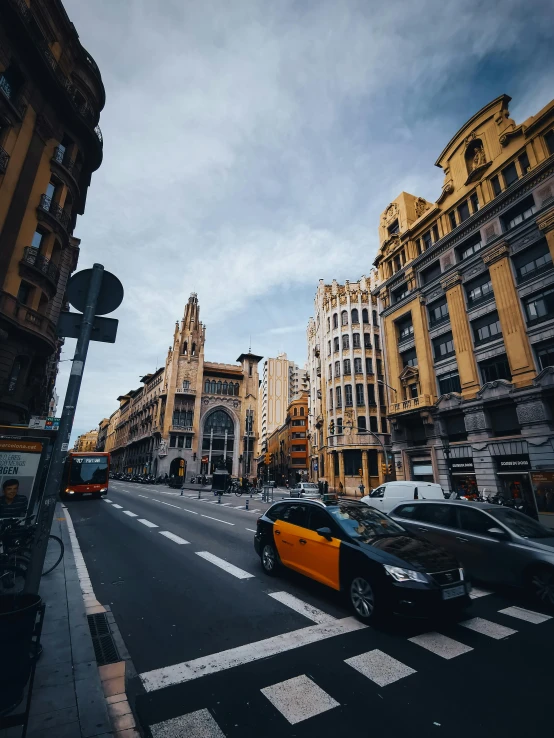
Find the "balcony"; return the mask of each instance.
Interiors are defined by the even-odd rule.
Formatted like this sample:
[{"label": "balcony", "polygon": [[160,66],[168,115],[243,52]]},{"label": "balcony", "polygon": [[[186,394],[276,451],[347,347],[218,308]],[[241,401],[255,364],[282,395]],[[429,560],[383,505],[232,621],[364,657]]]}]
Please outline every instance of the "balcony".
[{"label": "balcony", "polygon": [[[368,447],[380,447],[379,443],[375,436],[369,433],[351,433],[349,434],[341,433],[327,437],[327,446],[330,448],[357,447],[361,446]],[[386,434],[376,433],[378,437],[385,446],[389,443],[389,438]]]},{"label": "balcony", "polygon": [[434,403],[433,398],[429,395],[419,395],[421,396],[394,403],[392,403],[389,408],[389,415],[397,414],[407,412],[412,412],[425,407],[431,407]]},{"label": "balcony", "polygon": [[5,318],[22,329],[34,335],[38,339],[47,343],[49,352],[54,351],[57,341],[57,336],[54,323],[43,315],[23,304],[18,302],[16,297],[6,292],[0,293],[0,311]]},{"label": "balcony", "polygon": [[34,271],[38,272],[49,280],[54,288],[56,287],[60,276],[59,270],[56,265],[52,263],[49,259],[40,254],[39,249],[32,247],[25,247],[23,257],[20,263],[32,268]]},{"label": "balcony", "polygon": [[170,431],[173,432],[182,432],[193,433],[193,427],[191,426],[179,425],[171,425],[170,427]]},{"label": "balcony", "polygon": [[175,390],[175,394],[188,395],[192,395],[193,397],[196,393],[196,390],[193,388],[188,387],[190,388],[176,388]]},{"label": "balcony", "polygon": [[0,174],[4,174],[6,172],[10,157],[8,153],[1,147],[0,148]]},{"label": "balcony", "polygon": [[45,194],[40,197],[39,210],[50,215],[55,221],[63,227],[65,231],[69,231],[71,219],[70,213],[66,211]]},{"label": "balcony", "polygon": [[52,158],[52,161],[59,165],[72,176],[77,184],[81,168],[81,164],[75,159],[71,159],[67,153],[65,147],[59,146],[55,148]]}]

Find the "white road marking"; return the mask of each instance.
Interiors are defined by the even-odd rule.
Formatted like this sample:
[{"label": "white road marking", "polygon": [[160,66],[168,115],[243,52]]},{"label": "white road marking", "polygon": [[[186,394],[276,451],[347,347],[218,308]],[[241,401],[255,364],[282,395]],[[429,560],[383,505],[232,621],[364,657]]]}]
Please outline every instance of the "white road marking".
[{"label": "white road marking", "polygon": [[206,551],[202,551],[200,552],[194,552],[199,556],[217,566],[227,572],[240,579],[254,578],[254,575],[249,573],[210,553]]},{"label": "white road marking", "polygon": [[103,498],[102,498],[104,502],[112,504],[112,501],[108,499],[105,497]]},{"label": "white road marking", "polygon": [[277,592],[269,593],[269,596],[307,618],[317,623],[322,623],[335,622],[336,619],[328,614],[288,593],[289,592]]},{"label": "white road marking", "polygon": [[466,621],[460,622],[460,625],[474,631],[498,640],[517,633],[517,631],[495,623],[482,618],[475,617]]},{"label": "white road marking", "polygon": [[529,610],[515,606],[511,607],[508,607],[499,611],[500,613],[526,621],[534,624],[538,624],[553,618],[551,616]]},{"label": "white road marking", "polygon": [[192,514],[194,514],[198,515],[199,513],[195,511],[190,510],[185,508],[180,508],[183,510]]},{"label": "white road marking", "polygon": [[155,528],[159,527],[159,526],[145,519],[140,519],[139,517],[138,521],[146,526],[151,528]]},{"label": "white road marking", "polygon": [[170,532],[166,531],[159,531],[160,534],[175,542],[175,543],[182,544],[188,544],[189,542],[174,534]]},{"label": "white road marking", "polygon": [[124,510],[123,513],[131,517],[138,517],[138,515],[130,511],[126,510]]},{"label": "white road marking", "polygon": [[253,662],[306,645],[339,635],[367,628],[352,616],[326,624],[318,624],[224,651],[140,674],[140,678],[146,691],[151,692],[172,685],[186,682],[231,668]]},{"label": "white road marking", "polygon": [[247,529],[247,531],[256,533],[257,531],[253,529],[245,528],[246,531]]},{"label": "white road marking", "polygon": [[233,526],[236,524],[232,523],[229,523],[231,522],[221,520],[207,515],[202,514],[201,516],[205,518],[206,518],[220,522],[226,524]]},{"label": "white road marking", "polygon": [[185,736],[188,738],[225,738],[225,734],[221,730],[215,720],[207,709],[203,709],[161,722],[149,726],[153,738],[176,738]]},{"label": "white road marking", "polygon": [[183,508],[180,507],[171,503],[163,502],[165,501],[155,500],[156,499],[152,500],[155,501],[161,504],[182,510]]},{"label": "white road marking", "polygon": [[470,596],[473,599],[479,598],[485,596],[489,595],[492,593],[490,591],[479,589],[481,588],[473,587]]},{"label": "white road marking", "polygon": [[151,499],[147,496],[141,495],[138,495],[139,497],[147,499]]},{"label": "white road marking", "polygon": [[244,506],[233,506],[235,510],[236,509],[245,509]]},{"label": "white road marking", "polygon": [[253,513],[257,513],[261,511],[260,509],[254,509],[252,510],[248,510],[248,512]]},{"label": "white road marking", "polygon": [[230,503],[222,503],[222,506],[229,506],[232,504]]},{"label": "white road marking", "polygon": [[366,677],[380,686],[386,686],[414,673],[417,671],[377,649],[375,649],[358,656],[346,659],[345,663],[352,667]]},{"label": "white road marking", "polygon": [[113,506],[113,507],[118,509],[122,509],[124,508],[120,505],[114,503]]},{"label": "white road marking", "polygon": [[300,722],[327,711],[341,705],[317,685],[306,674],[273,685],[259,690],[287,720],[290,724],[294,725]]},{"label": "white road marking", "polygon": [[407,640],[426,649],[445,659],[451,659],[465,653],[473,650],[472,648],[455,640],[436,632],[431,632],[412,637]]}]

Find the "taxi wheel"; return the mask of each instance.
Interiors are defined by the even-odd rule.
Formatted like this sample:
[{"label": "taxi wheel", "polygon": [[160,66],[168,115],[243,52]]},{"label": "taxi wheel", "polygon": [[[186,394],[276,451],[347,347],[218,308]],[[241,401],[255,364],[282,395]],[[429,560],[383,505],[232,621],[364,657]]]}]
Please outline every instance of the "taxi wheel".
[{"label": "taxi wheel", "polygon": [[528,581],[532,593],[537,600],[550,609],[554,609],[554,568],[547,566],[540,566],[532,571]]},{"label": "taxi wheel", "polygon": [[261,558],[261,564],[266,574],[273,576],[276,574],[279,566],[278,556],[274,546],[271,544],[267,543],[262,547]]},{"label": "taxi wheel", "polygon": [[349,594],[350,603],[354,610],[357,617],[363,622],[368,623],[377,619],[380,609],[377,605],[377,597],[374,588],[365,575],[356,575],[351,580],[348,592]]}]

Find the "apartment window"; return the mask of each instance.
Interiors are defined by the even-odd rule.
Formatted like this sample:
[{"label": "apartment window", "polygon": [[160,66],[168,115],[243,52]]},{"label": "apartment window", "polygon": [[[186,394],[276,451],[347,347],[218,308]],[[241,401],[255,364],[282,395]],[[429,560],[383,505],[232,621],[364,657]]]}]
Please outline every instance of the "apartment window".
[{"label": "apartment window", "polygon": [[175,448],[176,446],[176,442],[177,440],[175,435],[171,434],[170,437],[170,448]]},{"label": "apartment window", "polygon": [[343,422],[341,417],[340,417],[338,418],[337,419],[337,425],[336,423],[337,434],[342,434],[343,432]]},{"label": "apartment window", "polygon": [[382,407],[386,404],[384,392],[384,387],[382,384],[378,384],[378,390],[379,402]]},{"label": "apartment window", "polygon": [[353,309],[351,312],[351,320],[352,324],[358,324],[359,322],[359,313],[357,309]]},{"label": "apartment window", "polygon": [[457,371],[451,371],[438,377],[439,395],[449,394],[454,392],[459,394],[461,391],[461,387],[459,375]]},{"label": "apartment window", "polygon": [[369,322],[369,318],[368,311],[367,309],[363,309],[362,312],[362,320],[364,324],[368,324]]},{"label": "apartment window", "polygon": [[518,163],[519,161],[522,176],[526,174],[530,169],[530,164],[527,152],[523,152],[518,158]]},{"label": "apartment window", "polygon": [[362,358],[358,357],[354,359],[354,370],[355,374],[361,374],[363,373],[362,364]]},{"label": "apartment window", "polygon": [[473,213],[477,213],[479,209],[479,202],[478,197],[476,192],[475,192],[471,194],[469,199],[471,203]]},{"label": "apartment window", "polygon": [[182,449],[184,446],[184,436],[181,436],[181,435],[177,437],[177,448]]},{"label": "apartment window", "polygon": [[416,249],[417,251],[417,255],[421,255],[422,251],[423,251],[421,241],[419,238],[415,240]]},{"label": "apartment window", "polygon": [[377,312],[376,310],[373,310],[372,313],[373,326],[378,327],[379,327]]},{"label": "apartment window", "polygon": [[387,421],[385,417],[382,417],[381,420],[381,429],[382,433],[388,433],[388,430]]},{"label": "apartment window", "polygon": [[433,339],[434,357],[437,362],[452,356],[455,354],[453,336],[451,332],[449,332]]},{"label": "apartment window", "polygon": [[541,274],[551,269],[553,265],[548,245],[546,240],[520,253],[513,259],[516,270],[518,284],[532,279]]},{"label": "apartment window", "polygon": [[10,64],[0,75],[0,88],[5,95],[11,100],[14,100],[18,93],[23,83],[23,77],[16,65]]},{"label": "apartment window", "polygon": [[480,234],[479,233],[474,236],[463,243],[457,250],[458,256],[458,260],[462,261],[470,257],[474,254],[481,250],[483,245],[482,243]]},{"label": "apartment window", "polygon": [[524,306],[528,324],[531,325],[545,321],[554,317],[554,287],[543,290],[529,297],[524,300]]},{"label": "apartment window", "polygon": [[488,272],[487,272],[478,278],[468,283],[465,288],[469,307],[471,307],[482,302],[484,302],[494,298],[494,294],[490,277]]},{"label": "apartment window", "polygon": [[331,341],[328,341],[328,355],[331,355]]},{"label": "apartment window", "polygon": [[424,246],[424,250],[426,250],[431,247],[432,244],[431,233],[432,232],[428,231],[423,234],[422,238]]},{"label": "apartment window", "polygon": [[377,433],[378,431],[378,421],[376,416],[372,415],[370,415],[370,431]]},{"label": "apartment window", "polygon": [[342,391],[341,387],[336,387],[336,407],[341,409],[342,405]]},{"label": "apartment window", "polygon": [[343,372],[345,376],[350,375],[351,373],[351,361],[350,359],[347,359],[343,360]]},{"label": "apartment window", "polygon": [[432,228],[433,240],[434,244],[435,243],[439,241],[439,233],[437,225],[434,225]]},{"label": "apartment window", "polygon": [[348,407],[353,405],[353,400],[352,387],[349,383],[344,386],[345,392],[345,406]]},{"label": "apartment window", "polygon": [[554,129],[553,129],[549,131],[544,135],[544,138],[549,155],[553,155],[554,153]]},{"label": "apartment window", "polygon": [[334,313],[336,314],[333,314],[333,328],[337,328],[338,326],[338,314]]},{"label": "apartment window", "polygon": [[329,391],[329,409],[332,410],[333,410],[333,391],[332,387]]},{"label": "apartment window", "polygon": [[376,361],[377,369],[377,373],[378,377],[382,377],[383,375],[383,370],[382,361],[381,359],[377,359]]},{"label": "apartment window", "polygon": [[301,419],[297,419],[292,421],[292,426],[305,426],[305,420]]},{"label": "apartment window", "polygon": [[28,305],[32,297],[34,289],[32,285],[27,282],[21,281],[17,296],[17,301],[24,305]]},{"label": "apartment window", "polygon": [[366,373],[369,374],[373,374],[373,359],[370,357],[366,357]]},{"label": "apartment window", "polygon": [[371,407],[376,405],[375,386],[374,384],[368,384],[367,388],[368,390],[368,403]]},{"label": "apartment window", "polygon": [[458,213],[460,221],[461,222],[462,222],[469,218],[470,214],[469,207],[469,205],[467,201],[463,201],[458,207]]},{"label": "apartment window", "polygon": [[415,382],[414,384],[409,385],[407,392],[407,398],[416,399],[419,395],[418,386]]},{"label": "apartment window", "polygon": [[498,317],[498,313],[495,311],[478,319],[471,323],[474,335],[475,345],[480,345],[502,337],[500,322]]},{"label": "apartment window", "polygon": [[360,340],[360,334],[358,333],[354,333],[352,337],[353,337],[353,348],[359,348],[361,347]]},{"label": "apartment window", "polygon": [[342,336],[342,346],[343,350],[348,350],[349,348],[349,337],[347,334]]},{"label": "apartment window", "polygon": [[521,427],[518,418],[515,404],[511,402],[507,404],[490,408],[489,413],[492,428],[494,436],[521,435]]},{"label": "apartment window", "polygon": [[407,320],[403,320],[397,324],[398,328],[398,338],[399,342],[407,339],[414,335],[414,329],[412,321],[411,316]]},{"label": "apartment window", "polygon": [[327,317],[327,332],[331,331],[330,330],[330,319],[331,318]]},{"label": "apartment window", "polygon": [[432,282],[438,278],[441,274],[441,270],[440,261],[436,260],[438,261],[435,262],[425,269],[420,272],[421,285],[426,285]]},{"label": "apartment window", "polygon": [[356,384],[356,405],[359,406],[364,406],[365,403],[364,398],[364,385],[362,384]]},{"label": "apartment window", "polygon": [[540,368],[542,370],[549,366],[554,366],[554,341],[549,341],[540,344],[535,347]]},{"label": "apartment window", "polygon": [[340,338],[336,337],[333,340],[334,348],[334,352],[338,352],[339,350],[339,339]]},{"label": "apartment window", "polygon": [[449,214],[450,223],[452,230],[456,228],[457,224],[455,211],[451,211]]},{"label": "apartment window", "polygon": [[333,377],[332,366],[332,364],[329,364],[328,369],[328,377],[330,381]]},{"label": "apartment window", "polygon": [[429,320],[430,326],[435,326],[441,323],[446,322],[449,318],[448,306],[446,298],[441,299],[441,300],[431,303],[428,307]]},{"label": "apartment window", "polygon": [[497,196],[501,194],[502,190],[499,178],[496,174],[495,176],[492,177],[490,181],[493,189],[494,195]]},{"label": "apartment window", "polygon": [[391,292],[391,296],[393,304],[397,303],[406,297],[409,293],[408,283],[404,283],[399,287]]},{"label": "apartment window", "polygon": [[417,358],[416,349],[414,348],[400,354],[402,361],[403,367],[412,366],[417,366]]},{"label": "apartment window", "polygon": [[32,247],[40,250],[43,244],[43,241],[46,235],[46,233],[38,229],[34,233],[31,243]]},{"label": "apartment window", "polygon": [[513,162],[502,170],[502,174],[506,188],[518,180],[518,176],[516,167],[514,162]]},{"label": "apartment window", "polygon": [[363,431],[367,430],[366,421],[366,417],[364,416],[358,416],[357,421],[357,427],[358,431]]},{"label": "apartment window", "polygon": [[399,232],[399,224],[398,220],[395,220],[387,229],[390,236]]},{"label": "apartment window", "polygon": [[374,346],[375,350],[380,350],[380,338],[378,334],[375,334],[374,337]]},{"label": "apartment window", "polygon": [[344,326],[348,325],[348,314],[346,310],[341,312],[341,324]]},{"label": "apartment window", "polygon": [[535,213],[536,209],[533,197],[529,196],[502,216],[502,220],[505,231],[510,230],[531,217]]},{"label": "apartment window", "polygon": [[364,348],[369,349],[371,349],[372,345],[371,344],[371,337],[369,333],[364,333]]},{"label": "apartment window", "polygon": [[340,377],[340,361],[336,361],[335,364],[335,377]]}]

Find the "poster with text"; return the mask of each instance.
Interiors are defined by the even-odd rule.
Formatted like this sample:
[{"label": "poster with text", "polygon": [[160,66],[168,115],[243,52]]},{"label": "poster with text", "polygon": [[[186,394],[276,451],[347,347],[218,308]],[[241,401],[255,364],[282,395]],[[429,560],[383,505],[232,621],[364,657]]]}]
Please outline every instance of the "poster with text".
[{"label": "poster with text", "polygon": [[0,521],[7,518],[23,518],[27,514],[33,488],[37,474],[42,451],[42,444],[37,441],[12,439],[0,439]]}]

